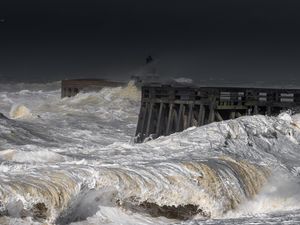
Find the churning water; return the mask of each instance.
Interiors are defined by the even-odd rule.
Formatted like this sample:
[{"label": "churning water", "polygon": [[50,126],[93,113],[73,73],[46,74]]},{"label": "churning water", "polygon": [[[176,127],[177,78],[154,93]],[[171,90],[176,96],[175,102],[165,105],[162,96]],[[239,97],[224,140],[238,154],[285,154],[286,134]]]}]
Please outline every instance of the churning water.
[{"label": "churning water", "polygon": [[300,224],[300,116],[283,113],[277,117],[253,116],[211,124],[201,127],[192,127],[182,132],[140,144],[134,144],[132,140],[135,132],[140,102],[140,91],[130,83],[124,88],[106,88],[97,93],[83,93],[71,98],[60,99],[59,82],[49,84],[20,84],[0,86],[0,135],[0,224],[238,224]]}]

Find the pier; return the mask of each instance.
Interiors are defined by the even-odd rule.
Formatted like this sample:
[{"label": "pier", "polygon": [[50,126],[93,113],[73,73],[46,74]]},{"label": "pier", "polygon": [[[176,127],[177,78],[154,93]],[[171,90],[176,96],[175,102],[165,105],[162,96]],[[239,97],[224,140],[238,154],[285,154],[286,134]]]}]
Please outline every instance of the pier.
[{"label": "pier", "polygon": [[74,96],[80,92],[85,92],[98,91],[105,87],[115,87],[124,86],[125,84],[126,83],[101,79],[73,79],[71,80],[62,80],[61,85],[61,96],[62,98],[66,97],[70,97]]},{"label": "pier", "polygon": [[200,126],[217,121],[221,121],[230,119],[234,119],[246,115],[254,115],[258,114],[267,115],[278,115],[282,110],[294,109],[300,106],[300,89],[255,88],[233,87],[203,87],[175,85],[157,84],[150,84],[142,86],[142,94],[141,105],[136,133],[136,142],[142,142],[148,138],[153,139],[163,135],[169,135],[175,132],[179,132],[191,126]]}]

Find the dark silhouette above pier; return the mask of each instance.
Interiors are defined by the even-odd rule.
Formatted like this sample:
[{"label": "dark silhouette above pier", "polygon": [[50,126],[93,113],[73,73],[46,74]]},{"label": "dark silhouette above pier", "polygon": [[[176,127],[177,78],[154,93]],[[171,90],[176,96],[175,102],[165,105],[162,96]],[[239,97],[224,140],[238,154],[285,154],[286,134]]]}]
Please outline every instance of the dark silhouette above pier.
[{"label": "dark silhouette above pier", "polygon": [[218,87],[199,87],[175,85],[153,84],[142,86],[142,95],[141,106],[136,133],[136,141],[141,142],[148,138],[156,138],[163,135],[168,135],[185,129],[192,126],[201,126],[213,122],[237,118],[241,116],[261,114],[270,116],[279,114],[282,110],[294,109],[300,106],[300,89],[283,89],[261,88]]},{"label": "dark silhouette above pier", "polygon": [[153,60],[152,56],[150,54],[146,59],[146,64],[148,64],[152,62]]}]

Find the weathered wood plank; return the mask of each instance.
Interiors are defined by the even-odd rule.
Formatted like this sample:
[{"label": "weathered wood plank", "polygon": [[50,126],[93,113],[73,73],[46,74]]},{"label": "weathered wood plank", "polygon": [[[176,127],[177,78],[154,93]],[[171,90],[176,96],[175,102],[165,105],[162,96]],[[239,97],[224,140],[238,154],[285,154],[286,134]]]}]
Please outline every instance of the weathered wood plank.
[{"label": "weathered wood plank", "polygon": [[236,112],[236,116],[237,118],[242,116],[243,115],[239,112]]},{"label": "weathered wood plank", "polygon": [[160,135],[161,120],[162,116],[163,109],[164,105],[163,103],[160,103],[160,106],[158,116],[156,127],[156,134],[157,136]]},{"label": "weathered wood plank", "polygon": [[236,113],[237,112],[233,111],[231,112],[230,113],[230,119],[235,119],[236,117]]},{"label": "weathered wood plank", "polygon": [[213,98],[209,108],[209,115],[208,122],[210,123],[215,121],[215,98]]},{"label": "weathered wood plank", "polygon": [[198,120],[198,126],[200,126],[204,125],[205,112],[205,108],[203,104],[201,104],[199,109]]},{"label": "weathered wood plank", "polygon": [[215,111],[215,117],[216,117],[218,121],[223,121],[223,119],[219,112],[217,111]]},{"label": "weathered wood plank", "polygon": [[146,134],[145,134],[147,138],[150,134],[151,124],[153,108],[153,103],[150,103],[149,110],[148,119],[147,123]]},{"label": "weathered wood plank", "polygon": [[271,106],[267,106],[267,111],[266,115],[270,116],[271,114]]},{"label": "weathered wood plank", "polygon": [[169,111],[168,118],[167,122],[166,135],[170,134],[171,125],[173,113],[173,109],[174,105],[172,102],[169,106]]},{"label": "weathered wood plank", "polygon": [[193,108],[193,104],[189,104],[189,111],[188,116],[187,127],[190,127],[192,124]]},{"label": "weathered wood plank", "polygon": [[182,120],[182,115],[184,108],[184,104],[180,104],[178,115],[176,126],[176,132],[180,131],[180,127]]},{"label": "weathered wood plank", "polygon": [[256,115],[258,114],[258,106],[256,105],[255,104],[253,114]]},{"label": "weathered wood plank", "polygon": [[143,108],[143,112],[141,120],[141,126],[140,131],[135,132],[138,134],[136,135],[140,134],[141,137],[139,138],[144,139],[145,133],[145,131],[146,117],[148,110],[149,106],[149,102],[148,104],[147,102]]}]

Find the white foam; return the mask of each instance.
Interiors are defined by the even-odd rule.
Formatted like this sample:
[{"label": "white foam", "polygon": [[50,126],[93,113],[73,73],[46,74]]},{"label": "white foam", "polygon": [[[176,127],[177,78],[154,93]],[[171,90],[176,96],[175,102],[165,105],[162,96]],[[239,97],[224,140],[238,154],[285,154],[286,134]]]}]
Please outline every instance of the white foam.
[{"label": "white foam", "polygon": [[39,151],[23,152],[25,151],[14,152],[14,154],[11,159],[12,161],[19,162],[41,162],[39,163],[48,162],[63,162],[67,160],[69,158],[58,154],[54,152],[46,151],[48,150],[42,150],[44,151]]},{"label": "white foam", "polygon": [[11,109],[10,114],[10,118],[14,119],[18,119],[31,118],[32,116],[31,112],[30,111],[26,106],[22,105],[13,105],[13,107]]},{"label": "white foam", "polygon": [[[278,212],[283,209],[294,211],[299,208],[298,177],[299,172],[300,144],[299,115],[284,113],[277,117],[255,116],[214,123],[201,127],[191,127],[184,131],[141,144],[134,144],[129,141],[134,135],[140,105],[140,92],[131,82],[127,87],[105,88],[99,92],[81,93],[71,98],[60,99],[60,92],[52,90],[38,90],[39,86],[16,92],[1,92],[0,106],[8,113],[12,104],[11,118],[20,116],[19,121],[0,119],[0,147],[5,150],[0,151],[1,166],[0,183],[1,203],[4,210],[8,210],[12,221],[17,221],[11,217],[22,215],[24,209],[30,212],[35,203],[44,202],[49,209],[48,222],[53,222],[65,212],[71,216],[73,211],[83,219],[76,224],[162,224],[175,222],[164,218],[153,218],[147,212],[137,211],[124,207],[128,203],[138,206],[142,202],[149,202],[161,207],[194,204],[198,206],[213,218],[253,216],[253,214]],[[271,180],[267,186],[261,187],[265,182],[265,170],[287,175],[288,179],[282,183]],[[34,119],[26,120],[26,115],[40,115]],[[103,195],[105,189],[112,189],[115,196],[107,192]],[[124,208],[116,204],[116,199],[123,203]],[[102,199],[98,205],[96,198]],[[251,182],[256,184],[253,188]]]},{"label": "white foam", "polygon": [[239,206],[236,210],[228,212],[225,216],[227,218],[248,216],[252,216],[269,213],[288,211],[292,211],[300,209],[300,186],[298,182],[295,178],[291,178],[288,174],[284,175],[279,173],[274,175],[270,180],[268,184],[262,189],[261,193],[252,200],[245,202]]},{"label": "white foam", "polygon": [[15,152],[15,150],[11,149],[8,149],[0,151],[0,159],[9,161],[13,159]]}]

